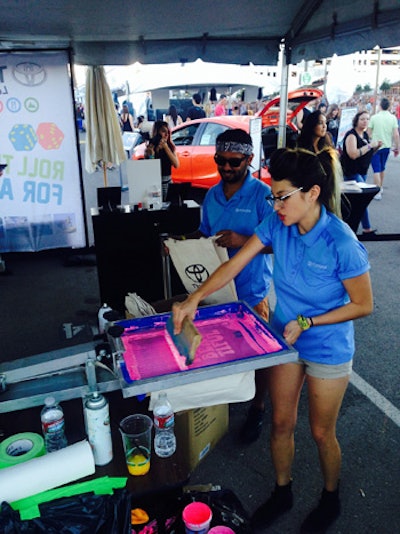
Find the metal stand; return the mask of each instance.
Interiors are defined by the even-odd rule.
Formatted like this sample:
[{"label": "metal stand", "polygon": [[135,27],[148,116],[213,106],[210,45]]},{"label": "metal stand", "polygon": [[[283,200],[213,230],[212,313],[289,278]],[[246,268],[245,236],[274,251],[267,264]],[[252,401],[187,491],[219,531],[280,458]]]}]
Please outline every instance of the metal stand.
[{"label": "metal stand", "polygon": [[112,360],[109,354],[105,357],[91,342],[58,351],[54,351],[0,364],[0,413],[24,409],[29,407],[43,405],[45,397],[52,395],[56,397],[58,401],[68,400],[72,398],[84,397],[96,390],[104,392],[120,389],[121,385],[113,368],[107,366],[103,361]]},{"label": "metal stand", "polygon": [[166,233],[162,233],[164,234],[160,234],[161,246],[162,267],[163,277],[163,284],[164,298],[167,300],[172,297],[171,274],[170,269],[170,258],[169,254],[166,249],[165,240],[170,236]]}]

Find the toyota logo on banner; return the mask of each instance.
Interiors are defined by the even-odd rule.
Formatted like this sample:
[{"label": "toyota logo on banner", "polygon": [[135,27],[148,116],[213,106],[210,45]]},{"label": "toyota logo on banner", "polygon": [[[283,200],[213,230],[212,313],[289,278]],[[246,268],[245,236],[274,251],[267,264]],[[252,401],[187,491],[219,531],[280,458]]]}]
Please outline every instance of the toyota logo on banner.
[{"label": "toyota logo on banner", "polygon": [[45,68],[41,65],[37,63],[29,62],[22,62],[13,67],[12,73],[15,80],[19,83],[23,85],[32,87],[40,85],[45,82],[47,76]]},{"label": "toyota logo on banner", "polygon": [[188,265],[185,269],[185,273],[188,278],[194,282],[198,284],[200,284],[204,282],[209,277],[209,273],[205,266],[201,264],[191,264],[193,265]]}]

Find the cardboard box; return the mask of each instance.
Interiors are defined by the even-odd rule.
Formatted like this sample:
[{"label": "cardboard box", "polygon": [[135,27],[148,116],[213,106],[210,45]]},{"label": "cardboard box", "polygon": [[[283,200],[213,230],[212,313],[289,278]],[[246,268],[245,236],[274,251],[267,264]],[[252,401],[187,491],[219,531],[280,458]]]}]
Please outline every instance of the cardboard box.
[{"label": "cardboard box", "polygon": [[214,406],[193,409],[180,412],[175,415],[175,430],[177,441],[177,448],[181,449],[192,472],[202,459],[209,453],[228,430],[229,426],[229,404],[223,404]]}]

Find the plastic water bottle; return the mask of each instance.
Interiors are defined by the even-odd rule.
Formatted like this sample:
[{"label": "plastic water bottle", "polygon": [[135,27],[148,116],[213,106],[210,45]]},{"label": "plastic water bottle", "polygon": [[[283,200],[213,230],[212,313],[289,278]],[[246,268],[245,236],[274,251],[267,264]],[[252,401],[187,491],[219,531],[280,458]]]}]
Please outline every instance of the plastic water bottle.
[{"label": "plastic water bottle", "polygon": [[154,184],[150,192],[150,195],[154,210],[160,210],[162,207],[161,189],[155,185]]},{"label": "plastic water bottle", "polygon": [[46,449],[48,453],[61,449],[67,446],[67,440],[65,436],[65,427],[63,411],[61,407],[56,401],[54,397],[49,396],[45,400],[45,405],[42,409],[41,414],[41,420]]},{"label": "plastic water bottle", "polygon": [[153,411],[155,433],[154,442],[154,449],[157,456],[164,458],[172,456],[176,450],[176,438],[174,432],[174,412],[165,392],[161,392],[154,406]]}]

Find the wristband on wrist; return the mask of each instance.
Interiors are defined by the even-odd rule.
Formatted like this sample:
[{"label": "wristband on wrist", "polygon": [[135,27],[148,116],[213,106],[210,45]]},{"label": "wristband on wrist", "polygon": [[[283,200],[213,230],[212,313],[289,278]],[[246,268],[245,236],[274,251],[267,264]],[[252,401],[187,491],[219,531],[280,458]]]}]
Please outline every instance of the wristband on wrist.
[{"label": "wristband on wrist", "polygon": [[302,315],[298,315],[297,318],[297,322],[301,329],[302,330],[304,331],[309,329],[313,324],[311,318],[310,320],[310,324],[309,321],[306,317]]}]

